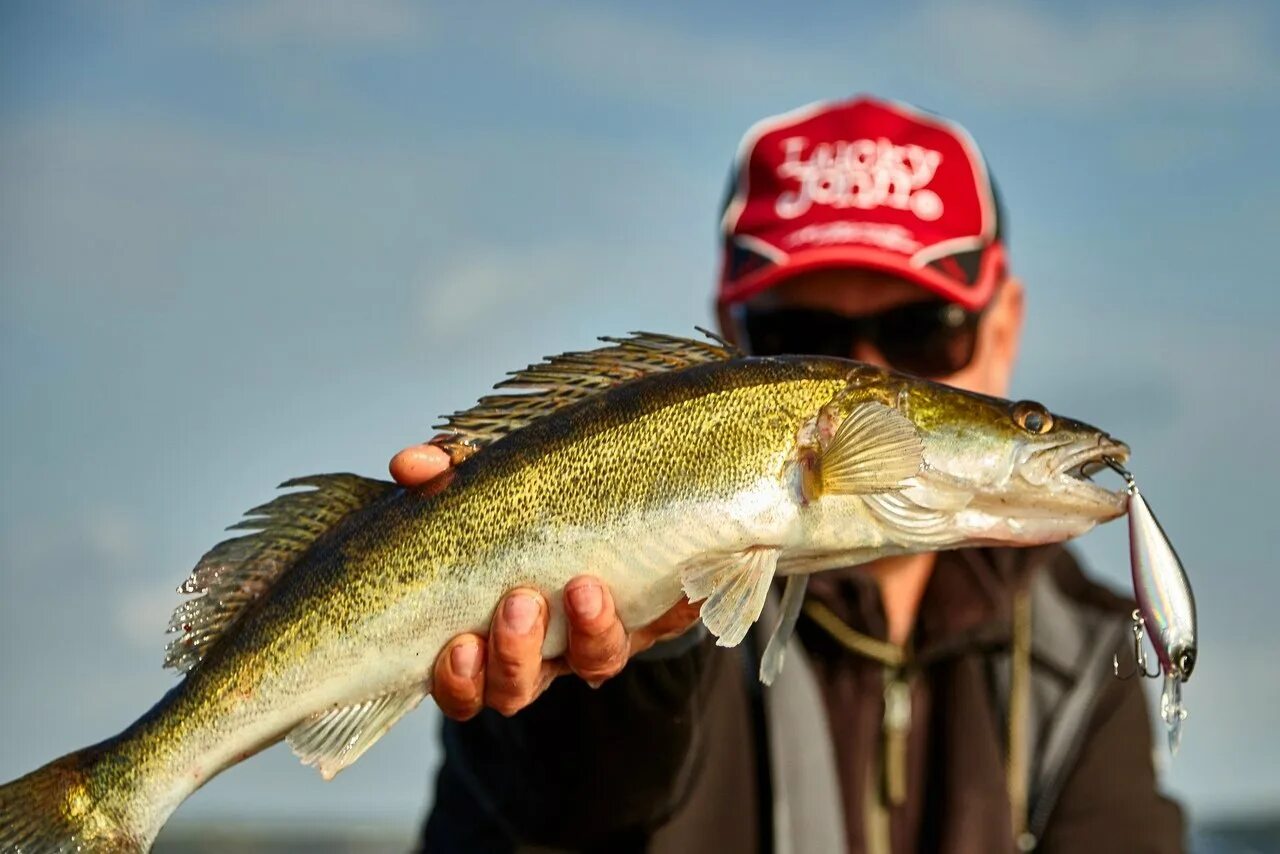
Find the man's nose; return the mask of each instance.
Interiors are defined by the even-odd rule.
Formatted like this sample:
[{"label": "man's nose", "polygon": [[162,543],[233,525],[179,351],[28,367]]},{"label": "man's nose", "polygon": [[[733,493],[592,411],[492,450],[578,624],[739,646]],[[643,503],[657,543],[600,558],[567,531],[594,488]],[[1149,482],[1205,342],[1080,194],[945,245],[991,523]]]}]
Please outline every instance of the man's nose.
[{"label": "man's nose", "polygon": [[883,354],[868,341],[864,340],[860,340],[854,343],[853,351],[851,355],[853,359],[880,367],[888,368],[889,366]]}]

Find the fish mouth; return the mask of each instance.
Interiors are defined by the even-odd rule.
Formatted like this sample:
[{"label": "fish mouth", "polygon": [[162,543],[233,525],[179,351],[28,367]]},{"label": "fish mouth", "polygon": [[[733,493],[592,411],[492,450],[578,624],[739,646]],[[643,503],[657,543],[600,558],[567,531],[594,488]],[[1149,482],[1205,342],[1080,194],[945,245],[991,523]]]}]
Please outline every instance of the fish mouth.
[{"label": "fish mouth", "polygon": [[1107,459],[1122,465],[1129,459],[1129,446],[1105,436],[1093,445],[1070,452],[1057,464],[1055,475],[1064,478],[1078,490],[1089,493],[1100,499],[1106,496],[1106,503],[1123,508],[1127,489],[1123,486],[1113,490],[1095,483],[1093,479],[1094,475],[1109,468]]},{"label": "fish mouth", "polygon": [[1095,446],[1074,451],[1058,464],[1057,474],[1069,476],[1079,480],[1092,482],[1092,476],[1098,472],[1110,468],[1105,460],[1110,459],[1120,464],[1127,462],[1129,455],[1129,448],[1124,443],[1109,439],[1103,439]]}]

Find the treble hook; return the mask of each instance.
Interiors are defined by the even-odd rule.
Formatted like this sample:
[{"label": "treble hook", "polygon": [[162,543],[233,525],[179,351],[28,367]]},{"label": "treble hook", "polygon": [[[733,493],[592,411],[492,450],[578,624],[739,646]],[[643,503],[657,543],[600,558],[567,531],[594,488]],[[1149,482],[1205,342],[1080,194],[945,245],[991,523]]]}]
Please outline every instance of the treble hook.
[{"label": "treble hook", "polygon": [[1161,670],[1158,664],[1153,672],[1147,668],[1149,663],[1143,641],[1145,634],[1145,623],[1139,610],[1135,609],[1132,613],[1132,625],[1134,660],[1134,667],[1132,671],[1122,676],[1119,669],[1118,655],[1113,655],[1113,673],[1115,677],[1124,680],[1136,677],[1155,678],[1161,676]]}]

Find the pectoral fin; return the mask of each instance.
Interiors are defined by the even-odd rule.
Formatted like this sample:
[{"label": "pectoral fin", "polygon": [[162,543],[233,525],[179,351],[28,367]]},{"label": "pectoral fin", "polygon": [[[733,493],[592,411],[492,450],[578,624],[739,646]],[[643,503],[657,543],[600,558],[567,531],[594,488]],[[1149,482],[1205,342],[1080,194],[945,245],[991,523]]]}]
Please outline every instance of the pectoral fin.
[{"label": "pectoral fin", "polygon": [[830,443],[822,452],[817,462],[818,472],[817,484],[820,492],[834,494],[871,494],[899,489],[905,481],[918,473],[923,465],[924,455],[923,443],[913,422],[896,409],[877,402],[868,402],[857,405],[840,424]]},{"label": "pectoral fin", "polygon": [[781,603],[781,611],[779,619],[769,640],[761,660],[759,675],[761,682],[767,686],[772,684],[784,664],[785,652],[801,611],[808,580],[808,575],[791,575],[787,579]]},{"label": "pectoral fin", "polygon": [[353,763],[405,714],[416,706],[426,694],[425,685],[383,695],[359,704],[333,709],[310,718],[292,730],[287,737],[289,744],[305,765],[315,766],[325,780],[330,780],[340,771]]},{"label": "pectoral fin", "polygon": [[779,549],[766,546],[754,546],[740,552],[710,555],[685,566],[681,573],[681,581],[684,591],[691,602],[702,601],[700,614],[704,624],[717,638],[717,645],[731,647],[740,643],[761,612],[777,564]]}]

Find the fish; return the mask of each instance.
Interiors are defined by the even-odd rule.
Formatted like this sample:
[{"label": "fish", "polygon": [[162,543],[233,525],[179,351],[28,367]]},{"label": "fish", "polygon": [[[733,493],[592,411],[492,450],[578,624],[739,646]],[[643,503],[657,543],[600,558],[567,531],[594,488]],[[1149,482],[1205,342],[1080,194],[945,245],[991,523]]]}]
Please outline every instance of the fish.
[{"label": "fish", "polygon": [[[1103,461],[1123,477],[1126,483],[1131,572],[1138,608],[1134,613],[1135,659],[1137,671],[1144,675],[1163,676],[1160,711],[1166,730],[1170,753],[1176,755],[1180,746],[1182,725],[1188,713],[1182,699],[1182,688],[1194,670],[1198,652],[1198,636],[1195,600],[1189,577],[1171,542],[1130,472],[1114,460]],[[1141,639],[1144,634],[1150,638],[1159,663],[1159,670],[1148,674]]]},{"label": "fish", "polygon": [[[484,633],[504,592],[523,585],[545,593],[550,611],[543,656],[554,659],[566,649],[567,629],[560,594],[569,578],[588,570],[610,586],[622,623],[630,630],[648,624],[685,597],[700,604],[700,619],[720,646],[736,646],[758,618],[770,587],[779,578],[788,607],[795,609],[809,574],[895,555],[979,545],[1031,545],[1066,540],[1125,513],[1126,496],[1089,478],[1104,457],[1126,461],[1129,447],[1095,427],[1054,414],[1038,403],[983,396],[845,359],[805,356],[746,357],[722,341],[635,332],[589,351],[561,354],[514,373],[474,407],[448,417],[442,442],[456,464],[420,489],[349,474],[314,475],[286,481],[284,494],[246,514],[234,536],[205,553],[179,591],[190,596],[173,613],[165,663],[183,676],[153,707],[115,737],[64,756],[0,788],[0,851],[147,851],[171,813],[212,777],[283,739],[327,780],[351,764],[430,692],[433,663],[447,641],[462,632]],[[775,677],[793,621],[784,615],[768,644],[761,676]]]}]

